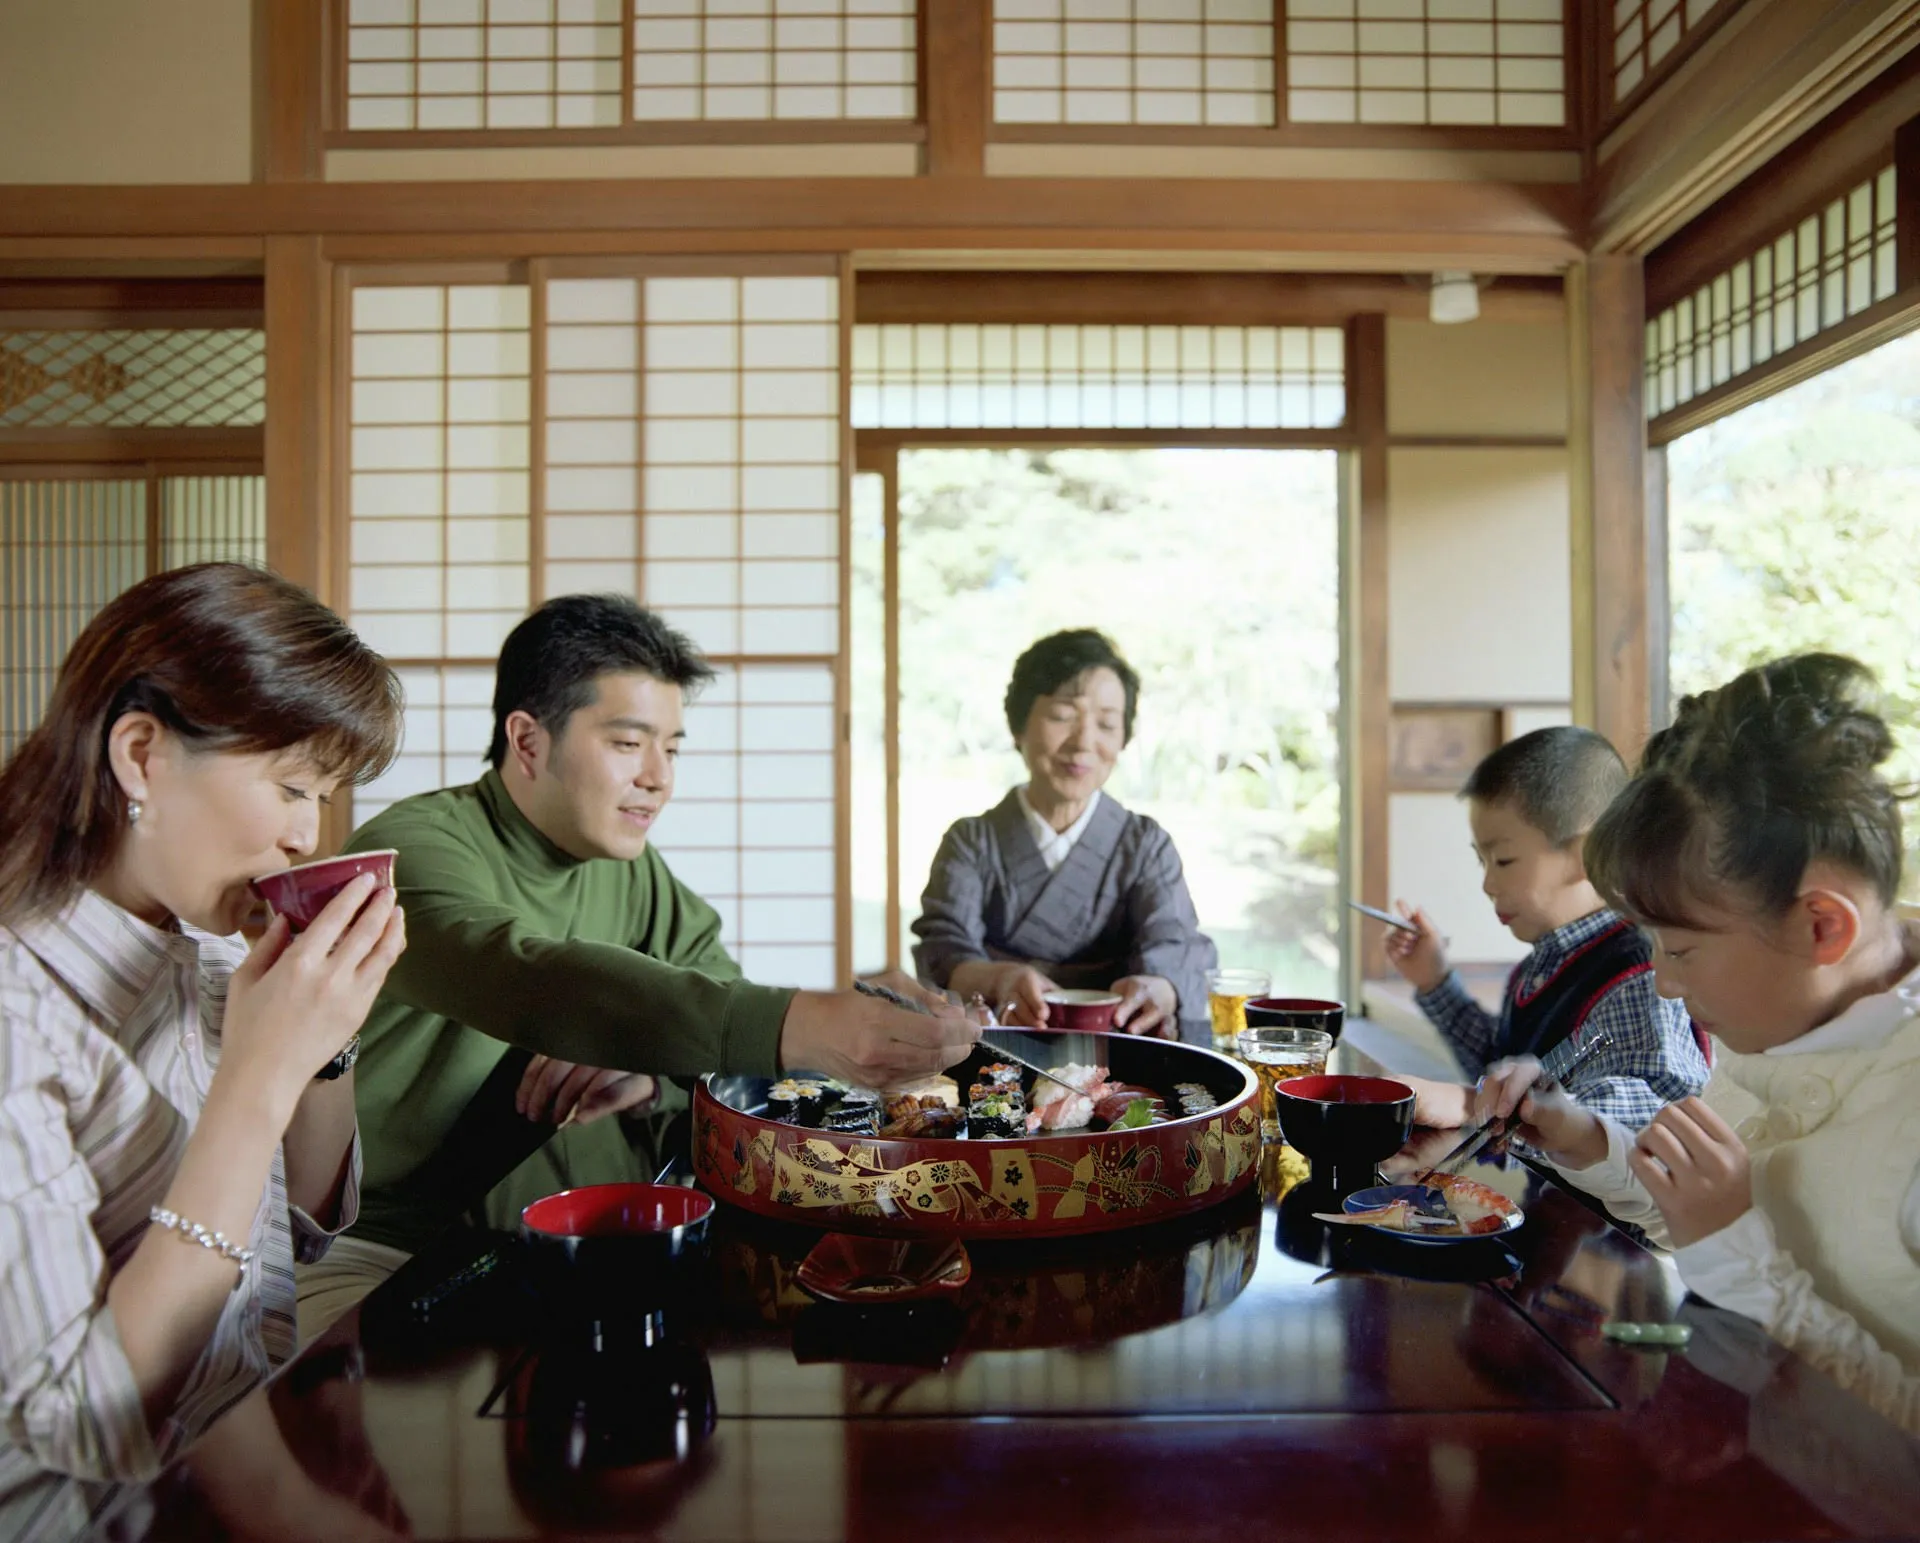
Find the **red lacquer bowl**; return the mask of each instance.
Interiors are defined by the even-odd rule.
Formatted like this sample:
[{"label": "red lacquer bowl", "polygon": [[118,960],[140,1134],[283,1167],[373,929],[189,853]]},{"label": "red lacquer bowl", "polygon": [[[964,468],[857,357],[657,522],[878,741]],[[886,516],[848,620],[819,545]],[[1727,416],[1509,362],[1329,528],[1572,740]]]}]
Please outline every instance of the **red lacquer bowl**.
[{"label": "red lacquer bowl", "polygon": [[372,873],[380,887],[392,886],[396,850],[382,849],[321,859],[253,879],[249,885],[276,913],[286,916],[293,932],[298,933],[312,923],[341,889],[362,873]]},{"label": "red lacquer bowl", "polygon": [[1045,993],[1044,998],[1047,1008],[1047,1028],[1078,1032],[1108,1032],[1113,1030],[1115,1015],[1122,999],[1118,994],[1104,991],[1072,989],[1063,989]]},{"label": "red lacquer bowl", "polygon": [[[762,1215],[836,1230],[882,1236],[921,1234],[977,1238],[1060,1236],[1126,1228],[1202,1210],[1244,1190],[1257,1176],[1259,1145],[1258,1085],[1250,1068],[1210,1051],[1176,1042],[1114,1035],[1097,1042],[1113,1078],[1171,1095],[1177,1083],[1200,1082],[1219,1100],[1217,1109],[1164,1124],[1124,1130],[1034,1135],[1002,1140],[945,1139],[893,1140],[800,1127],[764,1118],[767,1079],[721,1076],[703,1078],[694,1096],[694,1159],[699,1180],[717,1199]],[[964,1091],[993,1053],[988,1048],[950,1072]]]}]

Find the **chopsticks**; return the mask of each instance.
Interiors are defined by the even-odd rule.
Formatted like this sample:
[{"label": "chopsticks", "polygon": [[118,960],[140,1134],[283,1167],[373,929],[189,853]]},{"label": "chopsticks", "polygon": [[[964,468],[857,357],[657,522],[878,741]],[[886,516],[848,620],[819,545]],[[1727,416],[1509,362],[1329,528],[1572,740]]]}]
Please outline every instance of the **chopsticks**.
[{"label": "chopsticks", "polygon": [[1383,909],[1350,899],[1347,903],[1349,907],[1371,918],[1379,921],[1391,927],[1418,935],[1420,929],[1405,918]]},{"label": "chopsticks", "polygon": [[[1425,1186],[1436,1173],[1455,1171],[1492,1141],[1507,1136],[1517,1121],[1516,1117],[1496,1118],[1481,1123],[1438,1161],[1408,1182],[1412,1186]],[[1551,1073],[1543,1066],[1530,1091],[1543,1092],[1556,1083],[1564,1084],[1574,1071],[1609,1041],[1609,1035],[1602,1033],[1590,1040],[1556,1073]]]}]

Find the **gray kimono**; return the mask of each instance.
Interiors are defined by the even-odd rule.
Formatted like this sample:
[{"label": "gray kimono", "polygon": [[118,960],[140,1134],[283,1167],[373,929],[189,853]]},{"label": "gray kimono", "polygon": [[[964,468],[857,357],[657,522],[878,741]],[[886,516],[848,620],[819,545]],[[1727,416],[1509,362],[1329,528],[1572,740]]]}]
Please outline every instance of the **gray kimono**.
[{"label": "gray kimono", "polygon": [[957,965],[983,960],[1030,962],[1062,987],[1103,989],[1122,977],[1143,974],[1167,978],[1177,992],[1181,1037],[1195,1043],[1210,1043],[1206,972],[1218,964],[1214,943],[1201,932],[1175,846],[1162,826],[1104,796],[1066,859],[1050,873],[1028,826],[1016,791],[985,815],[959,820],[948,830],[936,855],[913,930],[921,940],[913,949],[919,976],[944,988]]}]

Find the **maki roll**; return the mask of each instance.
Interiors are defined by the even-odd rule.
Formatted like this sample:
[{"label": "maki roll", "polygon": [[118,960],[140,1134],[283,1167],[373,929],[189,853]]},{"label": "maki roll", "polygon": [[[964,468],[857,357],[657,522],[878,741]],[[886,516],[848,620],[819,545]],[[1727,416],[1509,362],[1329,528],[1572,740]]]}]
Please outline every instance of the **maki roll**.
[{"label": "maki roll", "polygon": [[815,1129],[821,1125],[829,1097],[826,1085],[819,1080],[787,1078],[775,1083],[770,1087],[767,1097],[767,1115],[774,1120]]},{"label": "maki roll", "polygon": [[997,1087],[1018,1092],[1021,1085],[1021,1071],[1019,1067],[1005,1063],[988,1063],[980,1069],[977,1078],[978,1083],[990,1087]]},{"label": "maki roll", "polygon": [[1174,1092],[1182,1113],[1189,1116],[1209,1112],[1218,1107],[1218,1100],[1202,1084],[1188,1082],[1175,1085]]},{"label": "maki roll", "polygon": [[1005,1138],[1024,1134],[1026,1125],[1024,1105],[1002,1092],[976,1086],[973,1091],[977,1095],[970,1104],[967,1123],[969,1135],[976,1138]]},{"label": "maki roll", "polygon": [[795,1080],[789,1078],[773,1083],[767,1094],[767,1117],[783,1123],[797,1124],[801,1097],[799,1085]]}]

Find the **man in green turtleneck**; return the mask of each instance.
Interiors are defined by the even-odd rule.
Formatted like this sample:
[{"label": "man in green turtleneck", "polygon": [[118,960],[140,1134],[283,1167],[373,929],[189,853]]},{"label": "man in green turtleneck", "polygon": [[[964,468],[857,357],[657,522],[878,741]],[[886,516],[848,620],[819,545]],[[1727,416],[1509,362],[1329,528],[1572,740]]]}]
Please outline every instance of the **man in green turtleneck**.
[{"label": "man in green turtleneck", "polygon": [[520,1115],[561,1128],[486,1197],[488,1221],[511,1227],[525,1202],[569,1185],[651,1177],[661,1124],[686,1095],[658,1078],[716,1072],[770,1076],[800,1066],[875,1085],[939,1070],[963,1058],[978,1033],[961,1015],[918,1016],[864,995],[777,989],[746,982],[721,944],[718,914],[675,878],[647,838],[671,795],[686,696],[713,678],[695,645],[643,608],[621,597],[576,595],[552,600],[521,622],[504,643],[496,677],[491,767],[476,783],[402,800],[356,831],[347,850],[397,849],[396,877],[409,943],[364,1026],[356,1082],[364,1171],[359,1221],[328,1268],[302,1280],[303,1332],[347,1304],[458,1217],[429,1163],[511,1045],[535,1052],[514,1094]]}]

